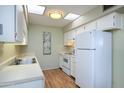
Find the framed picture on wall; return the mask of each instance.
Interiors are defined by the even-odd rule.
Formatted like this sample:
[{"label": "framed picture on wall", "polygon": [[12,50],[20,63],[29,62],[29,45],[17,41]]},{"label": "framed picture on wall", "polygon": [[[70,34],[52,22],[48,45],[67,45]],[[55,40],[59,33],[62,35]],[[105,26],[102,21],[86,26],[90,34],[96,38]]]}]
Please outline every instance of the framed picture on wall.
[{"label": "framed picture on wall", "polygon": [[43,55],[51,55],[51,32],[43,32]]}]

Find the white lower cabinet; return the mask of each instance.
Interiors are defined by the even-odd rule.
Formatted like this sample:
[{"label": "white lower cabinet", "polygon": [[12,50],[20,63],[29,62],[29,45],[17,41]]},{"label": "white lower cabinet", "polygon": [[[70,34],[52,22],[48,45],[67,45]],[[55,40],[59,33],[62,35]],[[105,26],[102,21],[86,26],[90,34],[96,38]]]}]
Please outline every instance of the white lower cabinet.
[{"label": "white lower cabinet", "polygon": [[76,75],[76,62],[75,57],[71,57],[71,76],[75,77]]},{"label": "white lower cabinet", "polygon": [[62,68],[63,62],[63,55],[60,54],[59,57],[59,67]]},{"label": "white lower cabinet", "polygon": [[70,75],[70,69],[64,66],[63,66],[62,70],[68,75]]},{"label": "white lower cabinet", "polygon": [[42,80],[34,80],[34,81],[22,83],[12,85],[8,86],[3,87],[5,88],[44,88],[44,81]]}]

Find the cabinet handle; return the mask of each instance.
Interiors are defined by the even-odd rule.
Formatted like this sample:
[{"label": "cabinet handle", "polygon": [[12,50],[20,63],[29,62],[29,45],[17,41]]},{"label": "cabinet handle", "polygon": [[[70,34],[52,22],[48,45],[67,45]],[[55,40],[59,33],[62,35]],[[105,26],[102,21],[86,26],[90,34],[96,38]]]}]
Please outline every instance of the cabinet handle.
[{"label": "cabinet handle", "polygon": [[115,23],[113,21],[113,26],[115,26]]},{"label": "cabinet handle", "polygon": [[17,32],[15,32],[15,39],[17,35]]},{"label": "cabinet handle", "polygon": [[75,38],[72,39],[75,40]]},{"label": "cabinet handle", "polygon": [[3,35],[3,24],[0,24],[0,35]]},{"label": "cabinet handle", "polygon": [[116,16],[113,16],[113,20],[115,17]]}]

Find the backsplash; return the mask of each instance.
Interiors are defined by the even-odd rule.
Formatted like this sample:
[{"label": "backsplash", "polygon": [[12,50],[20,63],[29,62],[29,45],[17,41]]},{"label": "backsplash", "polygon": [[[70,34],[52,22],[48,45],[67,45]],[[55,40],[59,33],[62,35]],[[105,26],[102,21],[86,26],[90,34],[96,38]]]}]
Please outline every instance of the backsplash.
[{"label": "backsplash", "polygon": [[10,58],[19,54],[20,53],[20,49],[19,46],[15,46],[14,44],[8,44],[0,43],[0,63],[8,59],[9,58]]},{"label": "backsplash", "polygon": [[64,52],[69,53],[73,53],[74,48],[72,47],[64,47]]}]

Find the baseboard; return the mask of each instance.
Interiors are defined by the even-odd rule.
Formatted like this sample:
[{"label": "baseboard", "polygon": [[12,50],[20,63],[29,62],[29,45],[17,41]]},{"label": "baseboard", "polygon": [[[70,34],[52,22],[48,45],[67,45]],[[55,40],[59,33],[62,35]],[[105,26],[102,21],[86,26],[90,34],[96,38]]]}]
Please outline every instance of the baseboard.
[{"label": "baseboard", "polygon": [[[53,67],[55,68],[51,68],[41,69],[43,70],[47,70],[58,69],[60,67]],[[41,68],[42,68],[42,67],[41,66]]]},{"label": "baseboard", "polygon": [[75,82],[75,76],[74,78],[71,74],[70,76]]}]

